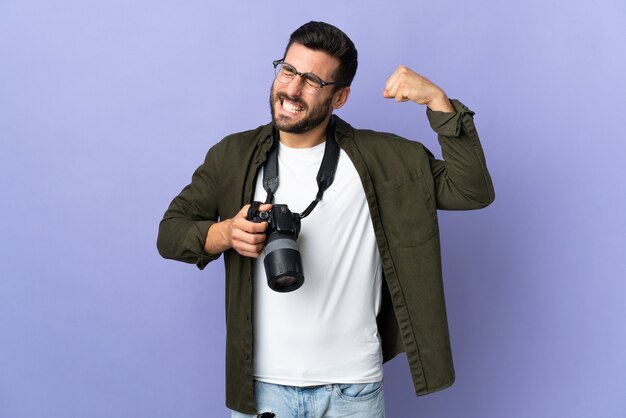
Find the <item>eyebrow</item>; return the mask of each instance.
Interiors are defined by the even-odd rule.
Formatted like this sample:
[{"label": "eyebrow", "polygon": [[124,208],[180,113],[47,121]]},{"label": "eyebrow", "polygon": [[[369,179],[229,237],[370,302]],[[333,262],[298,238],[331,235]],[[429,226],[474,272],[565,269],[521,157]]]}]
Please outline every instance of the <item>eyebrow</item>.
[{"label": "eyebrow", "polygon": [[310,71],[304,72],[298,71],[296,67],[292,64],[289,63],[284,60],[283,59],[283,64],[286,64],[291,67],[299,73],[301,74],[305,74],[312,75],[318,78],[322,81],[325,81],[320,76],[315,73]]}]

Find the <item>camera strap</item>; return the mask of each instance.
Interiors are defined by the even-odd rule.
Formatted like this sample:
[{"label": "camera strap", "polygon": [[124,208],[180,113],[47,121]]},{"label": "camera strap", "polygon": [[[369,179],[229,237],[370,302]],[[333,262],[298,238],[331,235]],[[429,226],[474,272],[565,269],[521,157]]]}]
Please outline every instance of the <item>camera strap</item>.
[{"label": "camera strap", "polygon": [[[326,142],[325,149],[321,165],[316,178],[318,186],[318,191],[316,197],[309,205],[299,216],[303,218],[309,215],[322,198],[324,192],[332,183],[334,179],[338,163],[340,149],[335,139],[335,118],[332,116],[326,132]],[[273,203],[275,193],[279,185],[278,166],[278,152],[279,134],[276,128],[274,128],[274,143],[268,154],[267,160],[264,164],[263,179],[263,186],[267,194],[266,203]]]}]

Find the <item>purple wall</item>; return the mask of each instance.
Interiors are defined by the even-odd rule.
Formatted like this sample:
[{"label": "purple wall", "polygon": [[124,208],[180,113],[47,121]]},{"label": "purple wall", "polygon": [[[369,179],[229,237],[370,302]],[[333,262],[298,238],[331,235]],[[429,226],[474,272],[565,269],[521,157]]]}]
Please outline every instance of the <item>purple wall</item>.
[{"label": "purple wall", "polygon": [[398,64],[405,64],[428,77],[473,109],[497,191],[496,203],[481,212],[441,213],[446,291],[458,382],[450,389],[424,398],[414,397],[405,358],[400,356],[385,367],[389,417],[473,418],[624,417],[626,413],[626,258],[624,113],[626,108],[626,6],[623,1],[567,2],[436,1],[358,2],[319,1],[311,6],[298,3],[239,2],[234,6],[197,1],[5,1],[0,2],[0,236],[0,418],[227,417],[224,405],[224,310],[221,260],[201,272],[192,266],[161,259],[155,249],[157,225],[170,200],[187,182],[209,146],[228,133],[257,126],[269,120],[267,97],[272,77],[271,60],[280,57],[290,31],[310,19],[326,20],[346,30],[360,51],[360,66],[349,103],[339,114],[356,126],[391,131],[425,142],[433,150],[439,149],[421,107],[381,99],[384,81]]}]

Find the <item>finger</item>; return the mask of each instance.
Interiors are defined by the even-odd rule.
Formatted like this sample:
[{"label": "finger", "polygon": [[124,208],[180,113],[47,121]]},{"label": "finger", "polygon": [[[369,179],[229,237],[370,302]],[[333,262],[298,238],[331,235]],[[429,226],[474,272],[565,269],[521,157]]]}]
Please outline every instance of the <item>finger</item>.
[{"label": "finger", "polygon": [[239,254],[245,257],[254,258],[256,259],[257,258],[260,256],[260,253],[244,252],[243,251],[241,252],[238,251]]},{"label": "finger", "polygon": [[265,231],[267,227],[264,222],[254,222],[250,221],[245,217],[236,216],[233,220],[231,227],[232,233],[235,237],[240,231],[243,233],[253,234],[257,234]]},{"label": "finger", "polygon": [[389,99],[394,98],[394,92],[387,88],[384,89],[382,93],[383,97],[387,98]]},{"label": "finger", "polygon": [[243,246],[232,247],[241,255],[247,257],[255,258],[259,257],[262,251],[262,247],[261,247],[242,245]]},{"label": "finger", "polygon": [[245,218],[236,218],[233,222],[231,227],[233,236],[241,236],[241,234],[260,234],[265,232],[267,228],[267,222],[261,222],[259,223],[250,221]]},{"label": "finger", "polygon": [[403,74],[397,74],[389,88],[389,93],[391,98],[393,98],[397,101],[403,101],[406,94],[406,86]]},{"label": "finger", "polygon": [[265,245],[265,234],[248,234],[235,237],[232,241],[234,249],[246,249],[250,251],[260,251]]},{"label": "finger", "polygon": [[405,102],[409,100],[410,91],[410,87],[404,84],[402,84],[398,88],[394,97],[397,102]]},{"label": "finger", "polygon": [[240,219],[247,219],[249,209],[251,205],[249,204],[245,205],[240,209],[240,210],[233,218],[233,225],[234,223],[234,222],[239,220]]},{"label": "finger", "polygon": [[399,65],[390,76],[387,81],[387,85],[390,85],[394,83],[401,74],[405,72],[406,67]]},{"label": "finger", "polygon": [[386,88],[389,89],[393,85],[398,85],[399,80],[405,79],[409,76],[414,72],[404,65],[397,66],[397,68],[388,79],[386,83]]},{"label": "finger", "polygon": [[383,92],[383,96],[387,98],[393,98],[395,94],[395,92],[393,88],[396,84],[396,82],[398,75],[398,69],[396,69],[392,75],[387,79],[385,84],[385,88]]},{"label": "finger", "polygon": [[396,79],[394,77],[394,80],[390,81],[388,80],[386,84],[385,89],[383,93],[383,96],[387,98],[394,98],[397,91]]},{"label": "finger", "polygon": [[404,75],[399,74],[388,87],[387,94],[387,98],[394,98],[398,102],[403,102],[408,100],[408,96],[410,91],[409,86],[406,84]]},{"label": "finger", "polygon": [[[251,205],[247,204],[247,205],[243,206],[241,210],[237,213],[236,217],[240,217],[247,218],[248,212]],[[267,211],[271,210],[272,206],[272,204],[262,204],[258,207],[258,211]]]},{"label": "finger", "polygon": [[262,224],[252,223],[254,227],[260,227],[264,228],[264,230],[259,232],[253,232],[247,231],[243,229],[237,228],[233,229],[232,234],[233,240],[241,241],[246,243],[253,244],[261,243],[265,242],[266,238],[265,229],[268,227],[266,223]]},{"label": "finger", "polygon": [[386,86],[387,88],[387,98],[393,98],[398,102],[404,102],[410,100],[412,87],[418,79],[419,76],[407,67],[402,65],[401,64],[389,79]]}]

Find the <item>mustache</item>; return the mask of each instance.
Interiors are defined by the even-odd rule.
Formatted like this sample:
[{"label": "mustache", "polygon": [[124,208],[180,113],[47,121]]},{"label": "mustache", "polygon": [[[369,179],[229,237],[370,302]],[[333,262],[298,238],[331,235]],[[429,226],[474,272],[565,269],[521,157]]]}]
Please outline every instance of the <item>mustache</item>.
[{"label": "mustache", "polygon": [[305,108],[307,107],[306,103],[299,98],[295,97],[288,96],[287,94],[283,93],[277,93],[276,96],[279,99],[285,100],[285,99],[291,102],[299,105]]}]

